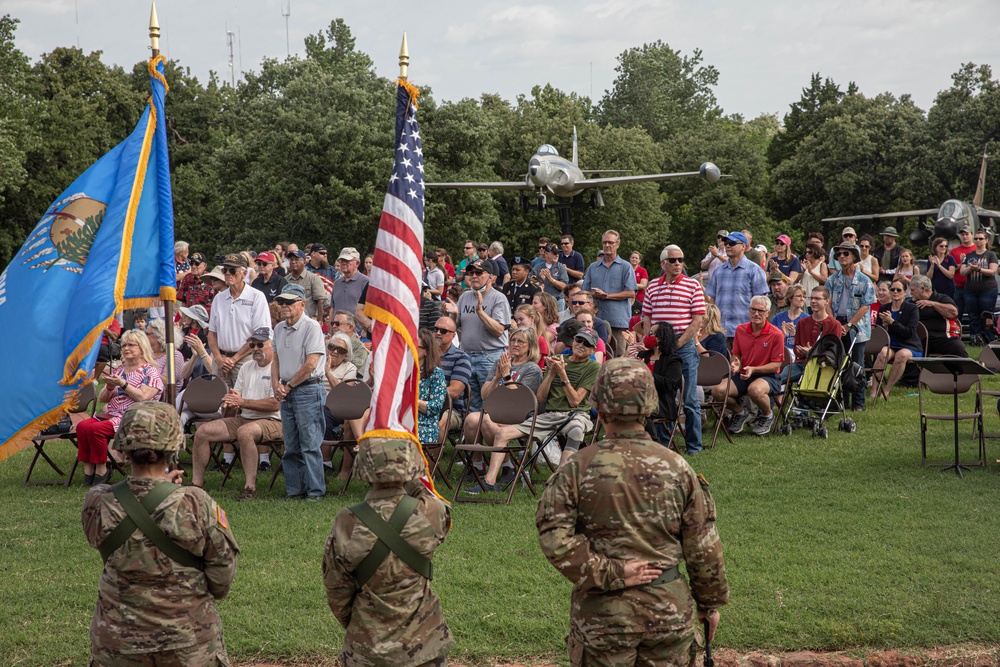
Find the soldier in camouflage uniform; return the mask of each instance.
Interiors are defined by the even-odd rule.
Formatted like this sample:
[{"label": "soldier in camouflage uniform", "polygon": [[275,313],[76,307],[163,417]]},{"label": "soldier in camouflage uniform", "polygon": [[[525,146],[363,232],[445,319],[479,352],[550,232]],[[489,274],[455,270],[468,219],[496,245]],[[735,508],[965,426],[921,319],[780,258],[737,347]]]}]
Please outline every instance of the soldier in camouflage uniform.
[{"label": "soldier in camouflage uniform", "polygon": [[[230,665],[223,641],[221,623],[214,601],[226,597],[234,577],[239,550],[223,510],[202,489],[188,486],[176,488],[149,513],[165,537],[196,559],[203,559],[203,569],[185,566],[167,556],[139,528],[108,556],[100,579],[97,604],[91,624],[92,666],[163,666]],[[112,445],[127,455],[133,470],[124,483],[139,502],[159,484],[177,477],[168,473],[167,455],[182,448],[183,434],[177,414],[170,405],[158,402],[141,402],[128,407]],[[114,486],[98,485],[89,490],[82,514],[83,530],[90,545],[98,549],[127,515],[115,495]]]},{"label": "soldier in camouflage uniform", "polygon": [[[376,535],[349,509],[344,509],[337,516],[325,548],[322,571],[330,609],[346,631],[341,659],[345,667],[445,665],[447,653],[454,642],[441,610],[440,602],[429,582],[390,551],[366,583],[359,588],[357,578],[360,565],[376,545]],[[414,497],[418,503],[400,533],[405,541],[428,560],[443,541],[450,526],[450,507],[425,488],[419,478],[424,470],[423,460],[414,443],[405,440],[370,438],[362,442],[355,466],[356,475],[373,485],[364,500],[383,519],[388,521],[405,494]]]},{"label": "soldier in camouflage uniform", "polygon": [[[618,357],[604,363],[589,399],[605,424],[606,438],[578,452],[550,478],[539,502],[536,519],[541,549],[550,562],[574,584],[568,642],[571,665],[695,665],[698,643],[695,626],[695,603],[698,618],[709,622],[711,638],[719,619],[717,609],[728,602],[728,587],[720,541],[715,525],[715,506],[703,477],[696,475],[683,457],[651,440],[642,427],[642,418],[658,409],[652,374],[639,360]],[[675,568],[684,560],[691,587]]]}]

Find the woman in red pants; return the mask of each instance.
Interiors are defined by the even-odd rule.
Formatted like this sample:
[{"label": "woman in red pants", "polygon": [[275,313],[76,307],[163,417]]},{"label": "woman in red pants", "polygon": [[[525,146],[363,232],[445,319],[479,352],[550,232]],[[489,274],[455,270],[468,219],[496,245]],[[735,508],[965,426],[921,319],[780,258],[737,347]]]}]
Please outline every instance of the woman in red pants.
[{"label": "woman in red pants", "polygon": [[154,364],[151,348],[144,333],[136,330],[131,330],[122,335],[120,344],[123,364],[106,372],[101,377],[106,383],[99,397],[100,402],[107,402],[104,412],[77,425],[78,458],[84,465],[84,487],[105,483],[112,477],[107,465],[108,444],[120,425],[125,410],[134,403],[159,399],[163,388],[160,375]]}]

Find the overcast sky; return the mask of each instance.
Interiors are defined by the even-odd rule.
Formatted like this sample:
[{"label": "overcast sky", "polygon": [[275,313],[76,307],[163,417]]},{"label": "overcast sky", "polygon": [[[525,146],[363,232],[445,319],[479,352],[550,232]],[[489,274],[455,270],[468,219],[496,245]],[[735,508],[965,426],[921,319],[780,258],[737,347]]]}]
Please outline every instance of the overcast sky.
[{"label": "overcast sky", "polygon": [[[397,56],[402,33],[407,30],[411,59],[410,79],[417,85],[431,85],[437,101],[456,100],[490,91],[511,100],[540,83],[599,99],[614,80],[617,55],[629,48],[660,39],[685,55],[700,47],[705,62],[721,72],[715,93],[723,111],[751,118],[764,113],[784,114],[816,71],[843,86],[854,80],[866,96],[888,91],[898,96],[909,93],[925,112],[963,62],[995,63],[1000,53],[995,33],[1000,22],[1000,0],[731,0],[627,0],[506,2],[358,0],[157,0],[164,55],[181,62],[203,81],[211,69],[229,80],[228,30],[235,33],[234,58],[235,73],[257,69],[262,57],[286,57],[286,11],[291,54],[303,53],[303,37],[323,30],[333,18],[343,17],[355,36],[358,48],[372,58],[379,74],[392,78],[398,73]],[[0,0],[0,12],[20,19],[15,42],[32,60],[58,46],[78,45],[86,52],[102,49],[104,62],[129,67],[147,55],[148,0]]]}]

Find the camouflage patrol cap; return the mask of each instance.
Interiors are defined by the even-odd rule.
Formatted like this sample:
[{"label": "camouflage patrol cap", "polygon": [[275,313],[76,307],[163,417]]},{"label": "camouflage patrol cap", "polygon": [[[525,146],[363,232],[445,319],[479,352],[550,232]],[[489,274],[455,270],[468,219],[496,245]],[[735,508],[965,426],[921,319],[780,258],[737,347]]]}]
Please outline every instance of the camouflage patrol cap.
[{"label": "camouflage patrol cap", "polygon": [[632,416],[644,416],[655,412],[659,406],[653,378],[647,366],[641,360],[624,357],[620,357],[606,361],[599,372],[589,398],[589,403],[592,408],[609,415]]},{"label": "camouflage patrol cap", "polygon": [[156,401],[147,401],[133,404],[126,411],[114,439],[114,448],[122,452],[146,449],[165,451],[180,451],[184,437],[178,414],[171,405]]},{"label": "camouflage patrol cap", "polygon": [[422,475],[425,469],[421,455],[414,442],[400,438],[368,438],[360,441],[359,450],[355,463],[355,471],[359,478],[369,483],[397,484],[401,485]]}]

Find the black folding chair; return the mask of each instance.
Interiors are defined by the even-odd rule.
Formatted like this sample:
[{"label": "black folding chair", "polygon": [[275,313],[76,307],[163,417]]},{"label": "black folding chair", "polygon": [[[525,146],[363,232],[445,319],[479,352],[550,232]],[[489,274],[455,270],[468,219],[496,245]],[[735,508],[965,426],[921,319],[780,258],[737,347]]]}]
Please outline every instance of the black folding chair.
[{"label": "black folding chair", "polygon": [[[74,464],[67,476],[43,449],[47,444],[62,440],[68,441],[76,448],[77,442],[76,425],[81,421],[94,415],[96,411],[97,399],[96,384],[92,382],[81,387],[75,409],[68,412],[72,422],[72,426],[68,432],[49,434],[39,433],[32,440],[35,452],[26,474],[24,482],[24,486],[45,485],[63,485],[68,487],[72,482],[79,460],[75,457]],[[63,479],[39,481],[29,481],[37,462],[41,458]]]}]

